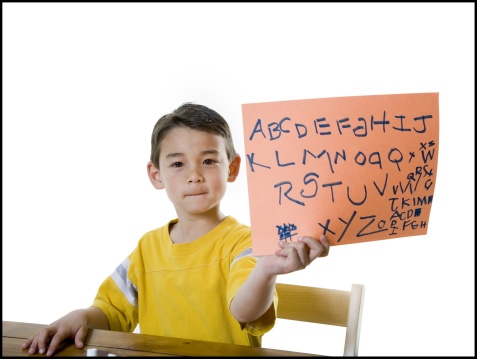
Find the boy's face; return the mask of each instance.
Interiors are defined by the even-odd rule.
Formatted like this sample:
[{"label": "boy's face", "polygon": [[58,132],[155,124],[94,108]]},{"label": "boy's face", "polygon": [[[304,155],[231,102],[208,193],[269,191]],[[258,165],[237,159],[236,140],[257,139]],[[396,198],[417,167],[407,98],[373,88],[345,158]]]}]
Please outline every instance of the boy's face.
[{"label": "boy's face", "polygon": [[224,139],[218,135],[183,127],[178,127],[170,131],[160,144],[159,170],[150,163],[147,165],[150,179],[155,188],[160,189],[165,188],[168,196],[174,205],[178,214],[201,214],[218,208],[226,190],[227,182],[234,182],[239,171],[240,159],[238,155],[229,163],[226,152]]}]

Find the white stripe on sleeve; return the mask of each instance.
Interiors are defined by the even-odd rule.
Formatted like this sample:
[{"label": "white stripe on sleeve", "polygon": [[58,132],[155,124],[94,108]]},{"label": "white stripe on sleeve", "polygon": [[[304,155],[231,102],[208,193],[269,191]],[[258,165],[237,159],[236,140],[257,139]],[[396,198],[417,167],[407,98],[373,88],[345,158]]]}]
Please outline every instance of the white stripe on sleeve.
[{"label": "white stripe on sleeve", "polygon": [[127,276],[128,269],[130,264],[129,258],[126,258],[115,270],[111,275],[112,278],[116,284],[132,306],[137,306],[137,302],[138,292],[137,287],[131,282]]}]

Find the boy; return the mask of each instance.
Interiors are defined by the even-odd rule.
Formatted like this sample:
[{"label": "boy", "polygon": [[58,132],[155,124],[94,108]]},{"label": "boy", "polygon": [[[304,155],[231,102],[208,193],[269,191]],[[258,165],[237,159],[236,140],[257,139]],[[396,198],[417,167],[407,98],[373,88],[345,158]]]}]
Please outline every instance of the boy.
[{"label": "boy", "polygon": [[91,307],[73,311],[31,337],[21,346],[31,354],[37,352],[51,356],[64,339],[74,339],[78,348],[83,347],[88,328],[132,332],[139,323],[141,333],[254,346],[261,346],[261,336],[274,326],[278,299],[274,288],[277,275],[284,274],[303,269],[315,259],[328,255],[329,243],[323,235],[319,240],[309,237],[299,238],[297,242],[280,241],[276,254],[257,258],[251,256],[251,229],[221,212],[219,203],[225,194],[227,182],[234,182],[239,174],[241,158],[235,151],[228,123],[218,113],[202,105],[186,103],[171,113],[163,116],[155,125],[152,135],[150,160],[147,165],[148,176],[153,186],[159,190],[164,189],[175,208],[178,217],[164,226],[146,233],[139,241],[137,247],[127,258],[101,285]]}]

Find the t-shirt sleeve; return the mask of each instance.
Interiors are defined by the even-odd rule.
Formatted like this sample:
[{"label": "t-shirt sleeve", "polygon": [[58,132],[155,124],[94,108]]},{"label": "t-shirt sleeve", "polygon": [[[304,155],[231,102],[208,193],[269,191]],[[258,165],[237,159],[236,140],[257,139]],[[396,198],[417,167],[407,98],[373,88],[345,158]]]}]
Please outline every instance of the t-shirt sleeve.
[{"label": "t-shirt sleeve", "polygon": [[[227,299],[229,307],[239,289],[248,277],[255,266],[257,259],[251,255],[251,250],[247,250],[250,254],[245,255],[233,261],[231,267],[227,293]],[[272,329],[275,323],[277,314],[278,298],[276,290],[275,291],[273,301],[269,309],[259,318],[253,322],[245,323],[240,323],[242,328],[242,329],[255,336],[260,336],[266,333]]]},{"label": "t-shirt sleeve", "polygon": [[136,328],[138,321],[137,296],[137,288],[128,276],[128,272],[130,264],[130,257],[129,257],[118,266],[112,274],[105,279],[99,288],[92,305],[102,310],[108,319],[110,330],[115,331],[132,332]]}]

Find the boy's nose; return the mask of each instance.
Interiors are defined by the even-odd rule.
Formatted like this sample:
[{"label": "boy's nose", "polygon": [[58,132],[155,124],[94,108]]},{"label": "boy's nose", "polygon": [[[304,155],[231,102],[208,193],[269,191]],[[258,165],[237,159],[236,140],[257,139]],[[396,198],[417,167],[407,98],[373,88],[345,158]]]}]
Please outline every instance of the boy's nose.
[{"label": "boy's nose", "polygon": [[199,182],[197,183],[203,182],[204,179],[202,175],[198,170],[194,169],[192,169],[189,173],[188,178],[188,182],[190,183],[194,183]]}]

